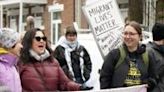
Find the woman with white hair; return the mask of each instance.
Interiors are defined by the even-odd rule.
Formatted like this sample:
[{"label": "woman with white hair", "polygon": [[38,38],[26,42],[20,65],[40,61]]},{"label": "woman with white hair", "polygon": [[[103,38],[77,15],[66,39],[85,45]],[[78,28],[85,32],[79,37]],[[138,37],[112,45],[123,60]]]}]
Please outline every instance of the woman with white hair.
[{"label": "woman with white hair", "polygon": [[3,28],[0,34],[0,42],[1,46],[0,51],[0,83],[1,89],[0,87],[0,92],[21,92],[22,90],[19,74],[17,71],[15,66],[17,65],[17,59],[18,61],[17,57],[21,54],[19,53],[22,47],[22,45],[20,41],[20,37],[18,33],[15,31],[11,29],[7,28]]}]

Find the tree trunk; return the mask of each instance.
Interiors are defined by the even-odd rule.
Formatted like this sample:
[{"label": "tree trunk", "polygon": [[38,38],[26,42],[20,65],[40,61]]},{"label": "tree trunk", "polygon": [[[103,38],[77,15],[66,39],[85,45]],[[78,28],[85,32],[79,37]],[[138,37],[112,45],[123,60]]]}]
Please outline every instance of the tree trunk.
[{"label": "tree trunk", "polygon": [[157,1],[156,10],[156,21],[162,23],[164,23],[164,1],[163,0],[159,0]]},{"label": "tree trunk", "polygon": [[130,20],[133,20],[138,22],[142,24],[143,22],[143,0],[129,0],[129,5],[128,16]]}]

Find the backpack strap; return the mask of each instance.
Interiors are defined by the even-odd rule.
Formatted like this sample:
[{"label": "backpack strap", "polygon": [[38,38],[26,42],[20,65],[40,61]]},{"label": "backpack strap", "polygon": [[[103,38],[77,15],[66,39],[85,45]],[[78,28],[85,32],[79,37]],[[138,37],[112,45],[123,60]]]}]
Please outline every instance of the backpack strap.
[{"label": "backpack strap", "polygon": [[142,54],[142,58],[146,66],[146,69],[148,69],[149,63],[148,51],[146,51]]},{"label": "backpack strap", "polygon": [[[115,69],[117,69],[117,68],[124,60],[126,56],[126,53],[123,47],[119,47],[120,55],[119,59],[115,66]],[[149,63],[148,52],[146,51],[142,54],[142,58],[146,66],[146,69],[148,69]]]},{"label": "backpack strap", "polygon": [[123,47],[119,47],[120,55],[119,59],[115,66],[115,69],[123,62],[126,56],[126,53]]}]

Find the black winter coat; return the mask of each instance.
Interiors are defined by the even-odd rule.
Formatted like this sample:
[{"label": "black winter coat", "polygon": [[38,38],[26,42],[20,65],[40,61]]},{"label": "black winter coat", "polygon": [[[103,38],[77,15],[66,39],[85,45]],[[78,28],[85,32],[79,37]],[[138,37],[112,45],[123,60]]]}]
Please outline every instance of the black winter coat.
[{"label": "black winter coat", "polygon": [[118,60],[119,60],[120,54],[120,53],[119,49],[115,49],[110,52],[107,56],[104,61],[104,63],[101,70],[100,77],[100,88],[102,89],[115,88],[120,87],[124,87],[124,82],[128,73],[129,68],[129,64],[128,60],[129,61],[127,57],[132,57],[136,59],[136,63],[138,66],[139,71],[140,69],[141,74],[141,78],[142,84],[143,84],[147,83],[149,79],[155,80],[153,79],[155,75],[154,72],[155,69],[154,66],[155,63],[152,60],[152,56],[149,55],[149,66],[147,70],[146,67],[146,66],[142,58],[142,53],[144,53],[146,49],[145,46],[141,45],[141,47],[140,45],[136,51],[132,53],[128,52],[127,48],[125,45],[124,48],[127,54],[127,56],[126,56],[124,61],[115,69],[115,66]]},{"label": "black winter coat", "polygon": [[[75,81],[82,84],[83,83],[87,81],[90,77],[90,74],[92,69],[92,65],[90,57],[86,49],[82,46],[79,46],[81,47],[75,49],[75,50],[71,52],[71,60],[73,71],[75,75],[75,79],[76,79]],[[72,80],[73,80],[72,75],[70,74],[66,59],[65,54],[65,48],[60,45],[58,46],[57,47],[54,52],[54,57],[59,61],[60,65],[64,71],[67,76]],[[85,79],[85,80],[82,79],[82,75],[80,65],[80,61],[79,57],[82,57],[84,61],[83,75]],[[80,52],[82,52],[83,50],[84,54],[83,56],[80,56]]]},{"label": "black winter coat", "polygon": [[154,88],[151,92],[164,92],[164,52],[162,52],[162,51],[158,45],[153,42],[149,42],[151,43],[147,43],[149,44],[147,45],[149,53],[152,53],[150,54],[154,57],[153,60],[155,61],[156,65],[156,71],[157,83]]}]

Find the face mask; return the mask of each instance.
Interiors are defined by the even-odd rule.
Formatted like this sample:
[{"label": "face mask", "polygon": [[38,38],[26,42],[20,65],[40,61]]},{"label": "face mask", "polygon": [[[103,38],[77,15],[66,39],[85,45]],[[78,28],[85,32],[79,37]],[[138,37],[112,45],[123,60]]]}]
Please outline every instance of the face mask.
[{"label": "face mask", "polygon": [[160,45],[159,48],[160,52],[164,54],[164,45]]}]

